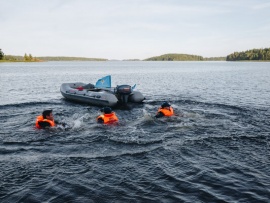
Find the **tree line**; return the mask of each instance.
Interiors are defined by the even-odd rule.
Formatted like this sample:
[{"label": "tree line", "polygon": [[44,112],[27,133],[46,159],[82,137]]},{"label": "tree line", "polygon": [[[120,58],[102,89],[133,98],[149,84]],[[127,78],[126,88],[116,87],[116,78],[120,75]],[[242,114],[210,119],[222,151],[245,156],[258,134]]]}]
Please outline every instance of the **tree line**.
[{"label": "tree line", "polygon": [[265,48],[263,49],[253,49],[241,52],[235,52],[226,56],[227,57],[213,57],[205,58],[201,56],[196,55],[180,54],[166,54],[159,56],[148,58],[143,61],[244,61],[242,60],[250,61],[259,60],[263,61],[270,60],[270,48]]},{"label": "tree line", "polygon": [[211,57],[205,58],[201,56],[197,55],[179,54],[164,54],[164,55],[148,58],[143,61],[225,61],[226,59],[226,57]]},{"label": "tree line", "polygon": [[0,48],[0,60],[4,61],[17,62],[33,62],[50,61],[106,61],[109,59],[95,58],[77,57],[33,57],[32,54],[26,54],[25,52],[24,56],[23,56],[5,55]]},{"label": "tree line", "polygon": [[[197,55],[181,54],[166,54],[145,59],[142,61],[238,61],[245,60],[249,61],[260,60],[269,60],[270,62],[270,48],[265,48],[263,49],[253,49],[241,52],[235,52],[226,56],[227,57],[211,57],[205,58],[201,56]],[[2,50],[1,48],[0,51],[0,60],[8,61],[27,62],[51,61],[106,61],[109,59],[96,58],[74,57],[33,57],[32,54],[26,54],[23,56],[19,56],[5,55]]]},{"label": "tree line", "polygon": [[265,48],[263,49],[253,49],[241,52],[235,52],[227,56],[226,59],[228,61],[237,61],[246,60],[250,61],[257,60],[270,60],[270,48]]},{"label": "tree line", "polygon": [[4,54],[0,48],[0,60],[3,60],[4,56]]},{"label": "tree line", "polygon": [[108,59],[97,58],[93,58],[79,57],[61,57],[63,56],[57,57],[53,57],[47,56],[49,57],[39,57],[37,58],[43,61],[107,61]]},{"label": "tree line", "polygon": [[41,60],[35,57],[34,58],[31,54],[27,55],[26,52],[24,56],[24,61],[29,62],[37,62],[41,61]]},{"label": "tree line", "polygon": [[36,62],[41,61],[41,60],[37,58],[32,56],[31,54],[28,54],[24,53],[26,54],[22,57],[23,56],[19,56],[5,55],[2,50],[1,48],[0,50],[0,60],[15,62]]},{"label": "tree line", "polygon": [[201,56],[194,55],[182,54],[163,54],[165,55],[157,56],[145,59],[144,61],[203,61],[203,57]]}]

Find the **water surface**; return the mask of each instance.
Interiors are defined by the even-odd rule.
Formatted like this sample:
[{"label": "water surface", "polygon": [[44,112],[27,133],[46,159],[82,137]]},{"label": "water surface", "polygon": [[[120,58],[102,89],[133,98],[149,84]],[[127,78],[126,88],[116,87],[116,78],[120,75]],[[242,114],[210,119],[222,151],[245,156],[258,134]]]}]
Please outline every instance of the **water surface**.
[{"label": "water surface", "polygon": [[[270,63],[198,62],[134,62],[110,61],[108,62],[55,62],[33,63],[0,63],[0,87],[1,91],[0,110],[0,175],[1,179],[0,190],[0,202],[6,202],[268,202],[270,198],[270,156],[269,152],[270,118]],[[60,93],[60,85],[65,82],[77,82],[94,83],[100,78],[108,74],[112,75],[112,82],[114,86],[123,84],[136,85],[136,89],[142,92],[147,99],[141,104],[130,105],[128,109],[116,108],[114,109],[120,120],[120,126],[104,126],[96,123],[95,119],[99,112],[99,107],[75,103],[65,100]],[[34,128],[35,117],[48,108],[53,109],[55,118],[66,122],[71,128],[66,130],[62,129],[38,130]],[[159,105],[165,101],[170,101],[177,115],[171,118],[155,119],[154,116]]]}]

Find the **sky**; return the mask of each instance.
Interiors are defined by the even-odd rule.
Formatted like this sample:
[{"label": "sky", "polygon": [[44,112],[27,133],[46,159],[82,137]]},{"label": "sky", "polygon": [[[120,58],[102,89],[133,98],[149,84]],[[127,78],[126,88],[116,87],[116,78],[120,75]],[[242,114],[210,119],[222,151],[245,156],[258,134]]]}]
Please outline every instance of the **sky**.
[{"label": "sky", "polygon": [[26,53],[35,57],[40,56],[66,56],[96,58],[103,58],[111,60],[138,59],[142,60],[151,57],[169,53],[200,55],[204,57],[213,57],[226,56],[232,53],[257,48],[270,48],[270,0],[139,0],[0,0],[0,49],[7,55],[18,55],[22,56]]}]

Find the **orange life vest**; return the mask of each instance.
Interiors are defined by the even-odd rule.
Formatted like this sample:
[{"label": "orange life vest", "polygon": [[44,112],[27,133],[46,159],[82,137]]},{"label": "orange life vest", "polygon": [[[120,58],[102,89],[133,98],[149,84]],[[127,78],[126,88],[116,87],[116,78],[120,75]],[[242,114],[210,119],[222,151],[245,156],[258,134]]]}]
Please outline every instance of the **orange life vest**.
[{"label": "orange life vest", "polygon": [[109,124],[114,123],[118,121],[118,119],[114,112],[113,112],[109,114],[104,114],[97,117],[97,120],[101,118],[104,122],[104,124]]},{"label": "orange life vest", "polygon": [[163,112],[164,116],[170,116],[174,115],[174,112],[172,107],[169,108],[169,110],[164,108],[160,108],[162,107],[159,108],[157,113],[161,112],[162,114]]},{"label": "orange life vest", "polygon": [[48,122],[52,128],[53,126],[54,128],[55,124],[54,120],[52,120],[44,119],[42,115],[41,115],[37,117],[36,120],[36,126],[37,128],[41,128],[41,125],[40,127],[39,122]]}]

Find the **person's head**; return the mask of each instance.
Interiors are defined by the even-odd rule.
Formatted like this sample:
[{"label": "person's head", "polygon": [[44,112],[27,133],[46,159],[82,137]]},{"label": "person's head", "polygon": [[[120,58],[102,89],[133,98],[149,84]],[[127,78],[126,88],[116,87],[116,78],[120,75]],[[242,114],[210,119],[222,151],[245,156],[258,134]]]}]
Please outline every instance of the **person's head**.
[{"label": "person's head", "polygon": [[112,109],[109,107],[104,107],[104,111],[103,109],[104,114],[108,114],[112,113]]},{"label": "person's head", "polygon": [[44,110],[42,114],[44,119],[53,120],[52,110]]},{"label": "person's head", "polygon": [[161,107],[164,108],[169,108],[171,105],[167,102],[163,102],[165,103],[162,103]]}]

